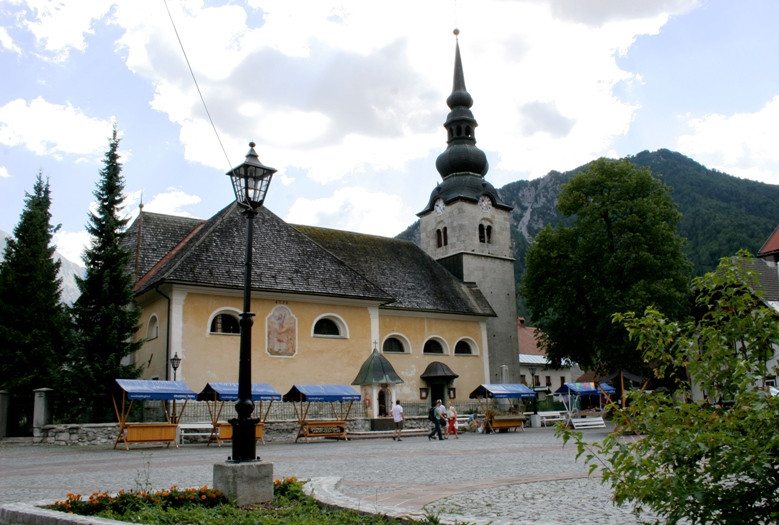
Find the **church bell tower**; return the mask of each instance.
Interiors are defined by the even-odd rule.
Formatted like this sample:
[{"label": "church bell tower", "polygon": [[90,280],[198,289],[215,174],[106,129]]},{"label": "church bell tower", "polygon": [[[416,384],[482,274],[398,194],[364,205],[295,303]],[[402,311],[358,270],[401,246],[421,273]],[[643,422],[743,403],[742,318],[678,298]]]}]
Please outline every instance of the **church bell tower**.
[{"label": "church bell tower", "polygon": [[516,300],[516,288],[509,216],[512,207],[503,202],[495,188],[485,178],[488,168],[487,156],[476,145],[475,130],[478,125],[471,111],[473,99],[466,89],[458,39],[459,31],[455,29],[456,43],[453,89],[446,101],[450,111],[444,124],[447,134],[447,149],[437,157],[436,166],[442,180],[432,192],[427,206],[419,213],[421,245],[426,252],[462,281],[476,283],[498,316],[487,320],[487,348],[480,351],[486,351],[489,359],[488,383],[519,383]]}]

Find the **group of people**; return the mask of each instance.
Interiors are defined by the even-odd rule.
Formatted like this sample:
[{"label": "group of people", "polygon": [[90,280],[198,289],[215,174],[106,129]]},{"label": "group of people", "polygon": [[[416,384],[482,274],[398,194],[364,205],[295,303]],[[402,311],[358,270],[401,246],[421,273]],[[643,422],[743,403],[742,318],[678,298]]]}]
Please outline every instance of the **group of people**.
[{"label": "group of people", "polygon": [[457,411],[449,401],[445,408],[439,398],[436,402],[434,410],[433,428],[428,436],[428,440],[434,440],[434,436],[437,434],[439,440],[448,439],[450,435],[454,435],[455,439],[459,439],[457,427]]},{"label": "group of people", "polygon": [[[433,411],[434,417],[433,421],[434,426],[428,437],[432,441],[437,433],[439,440],[448,439],[450,435],[454,435],[455,439],[459,439],[457,424],[457,412],[450,402],[444,407],[441,400],[437,400]],[[401,433],[405,419],[402,406],[398,399],[390,411],[393,417],[395,431],[392,440],[402,441],[401,437]]]}]

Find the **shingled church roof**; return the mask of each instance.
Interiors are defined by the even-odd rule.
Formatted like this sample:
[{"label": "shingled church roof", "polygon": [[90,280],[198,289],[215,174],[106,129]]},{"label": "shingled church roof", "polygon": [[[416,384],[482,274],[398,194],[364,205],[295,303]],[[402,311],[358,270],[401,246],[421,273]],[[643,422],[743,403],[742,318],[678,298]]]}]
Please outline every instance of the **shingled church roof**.
[{"label": "shingled church roof", "polygon": [[[411,242],[322,228],[289,225],[262,206],[254,220],[252,289],[260,291],[325,296],[375,301],[385,308],[485,316],[496,315],[476,285],[461,282]],[[135,292],[140,294],[162,283],[233,289],[242,289],[246,240],[246,220],[238,206],[233,203],[206,221],[142,212],[128,230],[124,242],[134,255],[131,259],[137,278]]]},{"label": "shingled church roof", "polygon": [[463,283],[412,242],[384,237],[310,226],[294,226],[301,232],[387,292],[395,299],[383,306],[388,309],[419,310],[489,316],[496,315],[480,290],[473,283]]}]

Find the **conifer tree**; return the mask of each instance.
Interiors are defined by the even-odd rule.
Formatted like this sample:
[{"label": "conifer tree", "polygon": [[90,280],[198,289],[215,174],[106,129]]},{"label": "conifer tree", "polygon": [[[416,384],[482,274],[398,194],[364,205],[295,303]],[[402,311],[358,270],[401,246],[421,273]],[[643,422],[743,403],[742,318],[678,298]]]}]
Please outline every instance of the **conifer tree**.
[{"label": "conifer tree", "polygon": [[56,397],[66,349],[67,333],[70,327],[65,307],[61,302],[61,280],[58,276],[60,261],[54,259],[53,235],[59,227],[50,225],[50,211],[51,199],[49,182],[39,173],[36,178],[32,194],[26,194],[25,205],[13,235],[8,241],[0,268],[0,388],[12,393],[9,433],[26,432],[31,429],[33,406],[33,388],[54,388]]},{"label": "conifer tree", "polygon": [[93,421],[110,420],[114,417],[110,401],[106,396],[116,378],[137,378],[141,369],[133,365],[129,358],[141,345],[143,341],[133,341],[133,336],[137,330],[140,313],[133,303],[133,280],[129,272],[130,252],[121,244],[128,219],[121,216],[124,185],[118,153],[119,139],[114,128],[96,191],[97,210],[89,215],[87,230],[91,237],[91,243],[83,257],[86,270],[84,278],[76,278],[81,295],[72,308],[77,332],[76,354],[73,365],[78,374],[78,381],[73,385],[83,408]]}]

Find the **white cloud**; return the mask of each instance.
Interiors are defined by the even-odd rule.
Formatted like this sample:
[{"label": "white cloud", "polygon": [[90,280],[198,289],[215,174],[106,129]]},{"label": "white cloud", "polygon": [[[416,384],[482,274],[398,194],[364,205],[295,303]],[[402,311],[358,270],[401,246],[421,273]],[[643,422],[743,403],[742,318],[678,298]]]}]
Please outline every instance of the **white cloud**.
[{"label": "white cloud", "polygon": [[21,48],[16,44],[6,28],[4,27],[0,27],[0,47],[8,50],[13,52],[17,54],[21,54]]},{"label": "white cloud", "polygon": [[100,156],[105,149],[112,129],[112,122],[89,117],[69,104],[61,105],[49,103],[41,97],[37,97],[28,103],[20,98],[10,101],[0,108],[0,143],[9,146],[22,146],[39,156],[50,155],[60,159],[64,155],[74,155],[92,160]]},{"label": "white cloud", "polygon": [[[307,177],[320,183],[332,182],[352,173],[397,169],[443,145],[442,123],[447,111],[444,102],[451,86],[453,40],[430,37],[451,32],[453,23],[440,15],[453,7],[443,0],[422,3],[403,1],[386,8],[356,0],[340,2],[337,7],[320,1],[300,2],[258,0],[252,4],[264,12],[262,19],[233,5],[198,10],[199,1],[172,8],[174,19],[225,148],[231,158],[250,138],[277,158],[270,164],[305,170]],[[473,111],[479,123],[479,147],[500,153],[496,168],[511,173],[541,176],[551,168],[573,167],[599,155],[629,129],[638,108],[615,97],[613,88],[619,83],[637,81],[639,75],[619,69],[615,59],[642,34],[656,34],[672,14],[684,12],[694,3],[686,0],[670,1],[661,4],[616,10],[614,17],[602,16],[613,8],[601,5],[601,25],[584,25],[576,17],[562,18],[544,2],[466,2],[456,7],[457,15],[464,21],[461,39],[466,80],[475,101]],[[128,50],[127,66],[156,85],[152,106],[179,125],[186,159],[222,170],[237,163],[224,160],[166,18],[153,20],[134,3],[123,4],[115,20],[127,29],[120,43]],[[554,133],[529,132],[526,109],[536,104],[556,111],[535,112],[534,128]]]},{"label": "white cloud", "polygon": [[0,178],[10,178],[10,175],[7,168],[4,166],[0,166]]},{"label": "white cloud", "polygon": [[408,217],[410,213],[399,196],[383,192],[367,190],[363,188],[352,187],[339,189],[330,197],[316,199],[300,198],[295,201],[285,219],[288,223],[299,224],[315,224],[350,231],[388,236],[393,236],[407,227]]},{"label": "white cloud", "polygon": [[75,232],[60,230],[53,236],[53,241],[56,246],[59,253],[68,260],[77,264],[83,266],[82,257],[86,248],[87,248],[92,240],[86,230]]},{"label": "white cloud", "polygon": [[181,208],[199,203],[201,200],[200,196],[188,194],[181,190],[176,188],[168,188],[167,192],[156,194],[148,204],[144,204],[144,211],[180,216],[192,217],[191,213]]},{"label": "white cloud", "polygon": [[94,33],[93,22],[102,18],[111,8],[113,0],[89,0],[89,2],[74,2],[42,0],[27,0],[26,4],[34,14],[34,19],[26,21],[26,26],[46,52],[52,55],[52,59],[57,62],[61,62],[67,59],[71,50],[83,51],[86,47],[85,34]]},{"label": "white cloud", "polygon": [[688,122],[691,132],[677,138],[678,150],[702,163],[732,175],[779,185],[779,150],[775,147],[779,139],[779,133],[776,129],[776,123],[779,119],[779,94],[767,102],[760,110],[753,113],[738,113],[730,115],[712,114],[689,118]]}]

